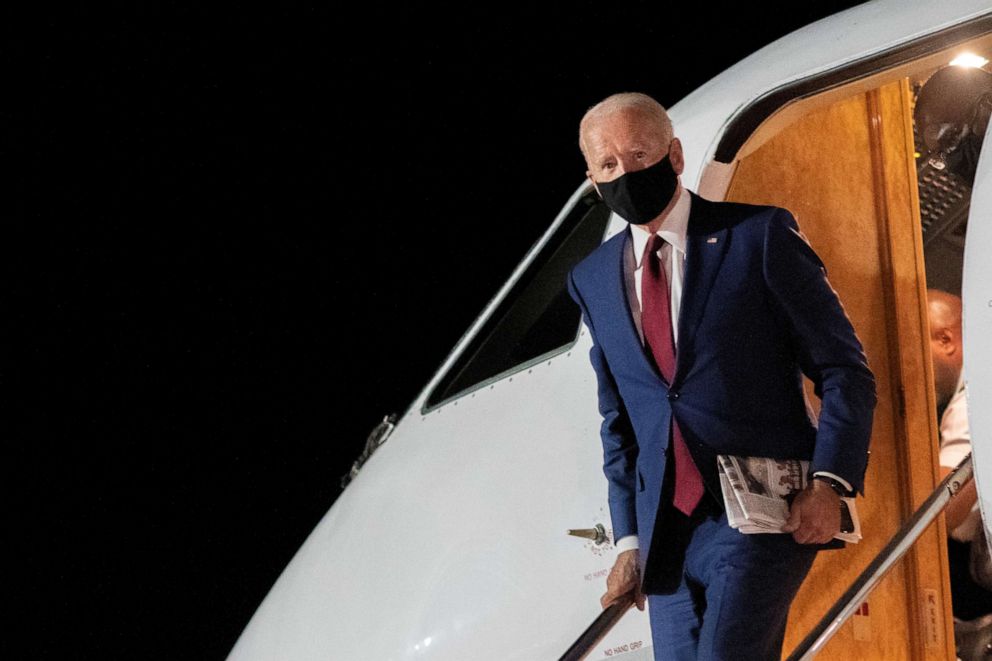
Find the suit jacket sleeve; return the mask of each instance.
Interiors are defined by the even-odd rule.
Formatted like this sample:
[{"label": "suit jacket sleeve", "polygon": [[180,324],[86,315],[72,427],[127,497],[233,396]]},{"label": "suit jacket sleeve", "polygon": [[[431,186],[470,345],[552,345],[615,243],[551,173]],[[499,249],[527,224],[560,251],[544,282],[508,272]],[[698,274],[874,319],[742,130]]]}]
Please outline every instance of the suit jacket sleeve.
[{"label": "suit jacket sleeve", "polygon": [[581,309],[584,322],[590,333],[592,341],[589,357],[597,378],[598,390],[598,405],[602,420],[600,432],[604,455],[604,470],[609,486],[608,494],[614,541],[637,533],[636,512],[635,508],[636,470],[638,448],[629,417],[614,378],[598,341],[586,306],[574,282],[571,271],[567,281],[569,293]]},{"label": "suit jacket sleeve", "polygon": [[844,477],[858,492],[863,493],[874,407],[877,401],[874,376],[870,370],[861,344],[837,294],[827,279],[825,267],[805,238],[792,214],[786,209],[778,208],[773,214],[766,229],[763,267],[772,302],[789,332],[801,369],[814,384],[815,393],[821,400],[821,410],[810,472],[825,471]]}]

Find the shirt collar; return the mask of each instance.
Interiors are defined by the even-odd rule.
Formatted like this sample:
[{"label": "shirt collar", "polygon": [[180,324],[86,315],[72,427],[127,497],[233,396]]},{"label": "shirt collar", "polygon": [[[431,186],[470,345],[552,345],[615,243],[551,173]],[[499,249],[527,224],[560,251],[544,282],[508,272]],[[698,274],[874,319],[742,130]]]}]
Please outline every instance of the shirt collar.
[{"label": "shirt collar", "polygon": [[[691,198],[688,190],[679,183],[679,197],[674,207],[663,221],[658,233],[664,239],[684,254],[685,252],[687,228]],[[650,233],[640,226],[629,225],[633,242],[633,251],[635,259],[635,268],[640,268],[640,264]]]}]

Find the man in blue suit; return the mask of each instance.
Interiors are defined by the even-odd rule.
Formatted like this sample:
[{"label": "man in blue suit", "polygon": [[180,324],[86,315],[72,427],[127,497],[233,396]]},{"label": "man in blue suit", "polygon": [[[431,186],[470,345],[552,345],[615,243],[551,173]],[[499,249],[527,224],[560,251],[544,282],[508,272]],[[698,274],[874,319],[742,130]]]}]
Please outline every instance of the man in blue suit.
[{"label": "man in blue suit", "polygon": [[[589,109],[580,126],[580,144],[591,181],[609,208],[631,224],[597,248],[568,274],[568,292],[580,307],[592,340],[590,359],[597,377],[604,461],[617,557],[601,602],[604,607],[626,594],[642,609],[647,598],[656,659],[779,659],[789,607],[819,549],[843,546],[831,541],[840,528],[839,494],[863,493],[876,385],[861,345],[820,261],[787,209],[771,206],[709,201],[680,185],[685,158],[664,107],[644,94],[618,94]],[[784,534],[745,535],[727,526],[715,459],[721,454],[808,459],[813,480],[793,501]],[[822,403],[818,425],[808,407],[802,387],[802,373],[812,380]]]}]

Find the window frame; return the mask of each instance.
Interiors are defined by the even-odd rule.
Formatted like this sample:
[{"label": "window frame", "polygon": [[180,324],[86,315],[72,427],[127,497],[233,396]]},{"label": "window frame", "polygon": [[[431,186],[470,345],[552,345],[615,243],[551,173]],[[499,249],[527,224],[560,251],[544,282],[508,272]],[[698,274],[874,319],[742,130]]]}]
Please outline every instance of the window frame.
[{"label": "window frame", "polygon": [[[571,351],[581,336],[583,324],[580,311],[579,321],[570,341],[556,348],[517,364],[435,402],[431,399],[440,391],[451,386],[447,380],[454,370],[464,368],[463,358],[467,352],[481,347],[476,342],[485,342],[489,335],[480,338],[492,320],[506,313],[507,306],[511,304],[520,281],[535,269],[538,273],[548,262],[547,248],[561,232],[570,233],[599,205],[606,211],[605,224],[596,249],[608,238],[614,214],[605,208],[605,204],[591,185],[584,185],[573,197],[560,214],[560,218],[533,247],[513,275],[474,323],[464,338],[457,343],[458,353],[445,361],[446,366],[430,383],[420,407],[420,413],[424,415],[511,377],[534,366]],[[591,204],[583,208],[585,200],[590,200]],[[564,245],[564,240],[557,247]]]}]

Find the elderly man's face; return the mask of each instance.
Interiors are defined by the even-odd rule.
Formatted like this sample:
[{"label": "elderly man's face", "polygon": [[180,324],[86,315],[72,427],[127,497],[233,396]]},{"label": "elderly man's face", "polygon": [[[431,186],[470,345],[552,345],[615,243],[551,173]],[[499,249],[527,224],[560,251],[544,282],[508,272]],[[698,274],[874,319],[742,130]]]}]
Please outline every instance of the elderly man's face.
[{"label": "elderly man's face", "polygon": [[594,182],[609,182],[628,172],[642,170],[656,163],[669,153],[673,168],[678,176],[684,170],[684,161],[680,141],[675,137],[669,144],[658,127],[636,111],[626,110],[595,119],[586,127],[584,144],[586,148],[587,176]]}]

